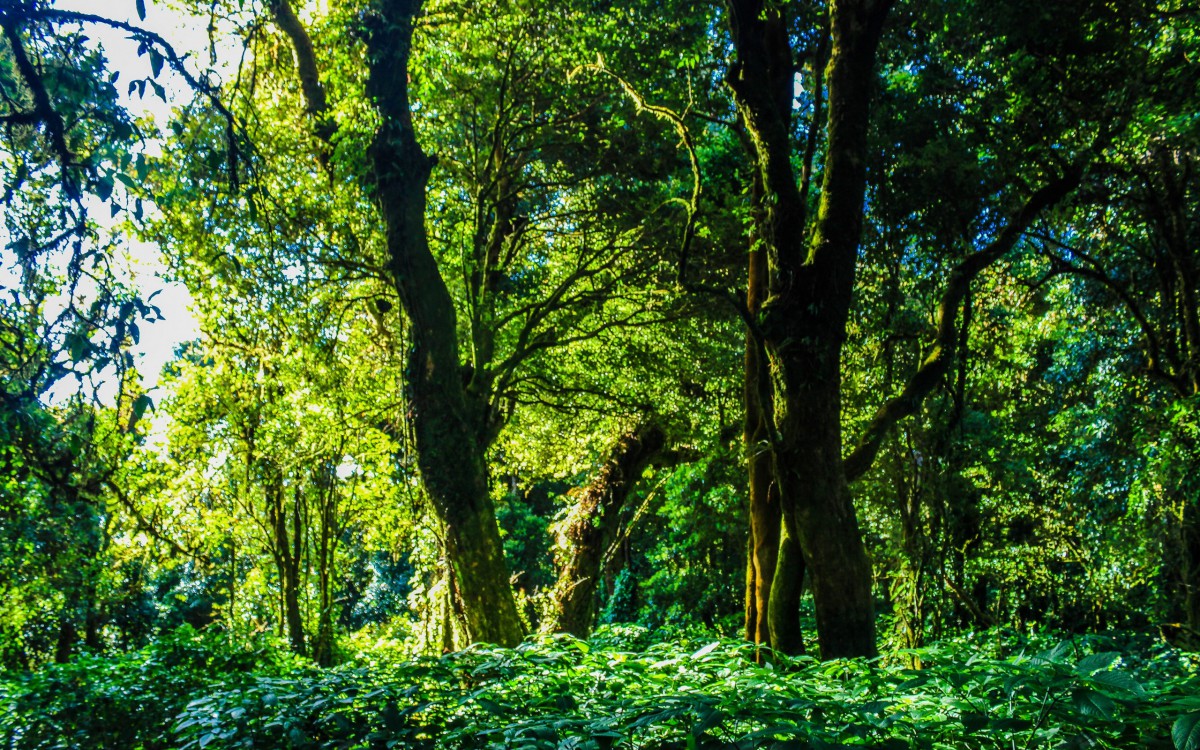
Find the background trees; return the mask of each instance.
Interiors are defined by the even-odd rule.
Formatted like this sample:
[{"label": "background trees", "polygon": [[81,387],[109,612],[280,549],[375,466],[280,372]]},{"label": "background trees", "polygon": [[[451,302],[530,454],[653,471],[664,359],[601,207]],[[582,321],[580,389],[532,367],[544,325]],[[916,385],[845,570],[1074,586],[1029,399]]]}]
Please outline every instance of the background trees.
[{"label": "background trees", "polygon": [[[197,4],[212,34],[205,61],[134,25],[28,1],[4,8],[0,65],[5,203],[2,468],[5,659],[20,664],[67,657],[79,639],[95,650],[133,645],[184,619],[242,636],[269,629],[326,665],[361,627],[412,637],[411,648],[453,649],[478,640],[512,645],[536,627],[587,632],[596,620],[733,627],[782,652],[800,652],[814,627],[821,656],[864,655],[995,622],[1160,626],[1175,639],[1195,635],[1198,559],[1193,487],[1196,319],[1193,10],[1140,3],[1078,3],[1044,24],[1034,4],[830,2],[688,4],[384,2],[273,2]],[[148,240],[192,296],[201,338],[180,348],[157,392],[142,393],[131,356],[156,309],[122,272],[118,241]],[[86,27],[117,27],[141,44],[148,70],[126,92],[156,95],[173,70],[187,88],[164,123],[135,122]]]}]

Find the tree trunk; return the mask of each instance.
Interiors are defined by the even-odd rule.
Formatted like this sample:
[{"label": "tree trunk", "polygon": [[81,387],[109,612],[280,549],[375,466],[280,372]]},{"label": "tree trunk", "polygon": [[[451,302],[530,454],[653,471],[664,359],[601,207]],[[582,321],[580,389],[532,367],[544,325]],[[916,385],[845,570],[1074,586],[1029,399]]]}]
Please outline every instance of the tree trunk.
[{"label": "tree trunk", "polygon": [[524,635],[510,584],[487,478],[484,441],[470,416],[459,358],[455,306],[429,247],[425,224],[426,186],[434,161],[421,150],[413,129],[408,93],[408,66],[414,17],[421,11],[421,0],[384,0],[378,4],[378,14],[369,21],[369,93],[377,104],[382,121],[371,148],[375,192],[385,224],[389,266],[411,327],[412,345],[408,360],[410,418],[413,424],[422,479],[440,519],[445,524],[447,553],[461,595],[469,641],[515,646]]},{"label": "tree trunk", "polygon": [[[928,541],[924,528],[922,495],[924,490],[918,479],[908,483],[898,482],[901,545],[899,565],[893,576],[890,588],[894,618],[894,635],[896,644],[903,649],[919,649],[924,645],[925,627],[925,572],[927,568]],[[910,668],[919,669],[921,665],[919,656],[910,653],[905,659]],[[902,472],[906,468],[902,465],[896,470]]]},{"label": "tree trunk", "polygon": [[69,662],[74,652],[74,647],[77,640],[77,627],[69,615],[60,619],[59,630],[56,642],[54,659],[55,663],[62,664]]},{"label": "tree trunk", "polygon": [[[750,546],[747,562],[747,638],[757,644],[772,644],[776,648],[791,654],[791,649],[771,636],[770,616],[773,584],[779,559],[782,517],[778,488],[773,479],[771,447],[771,388],[768,364],[752,335],[747,334],[744,380],[745,427],[743,436],[748,468]],[[752,238],[749,265],[747,309],[751,315],[759,315],[766,292],[766,257]],[[777,603],[777,613],[798,612],[800,586],[789,585],[779,595],[795,594],[795,601]],[[756,184],[751,194],[756,197],[761,191]],[[785,627],[782,622],[776,621],[776,628]],[[795,565],[793,556],[787,564]]]},{"label": "tree trunk", "polygon": [[[831,45],[826,74],[829,97],[824,174],[819,211],[810,244],[805,200],[792,167],[792,127],[795,71],[789,25],[782,6],[755,0],[728,0],[729,15],[736,56],[727,79],[750,140],[763,194],[754,229],[767,260],[767,291],[756,331],[770,371],[772,472],[779,491],[785,530],[793,530],[806,564],[800,567],[783,546],[771,593],[799,592],[805,568],[811,579],[822,658],[875,655],[871,565],[860,536],[841,457],[841,352],[850,305],[862,221],[869,112],[875,53],[891,0],[833,0],[830,12]],[[782,650],[798,649],[796,614],[778,601],[769,606],[779,617],[771,644]]]},{"label": "tree trunk", "polygon": [[876,653],[871,564],[861,538],[847,483],[841,470],[840,391],[828,386],[821,395],[813,394],[819,389],[810,384],[804,400],[797,399],[783,424],[795,426],[796,432],[785,432],[776,456],[776,472],[781,485],[785,514],[791,513],[808,568],[814,600],[821,657],[825,659],[856,656],[872,656]]},{"label": "tree trunk", "polygon": [[337,480],[334,458],[330,457],[314,475],[319,523],[317,530],[316,548],[317,580],[319,609],[316,632],[312,642],[312,657],[319,666],[332,666],[333,662],[335,604],[334,600],[336,552],[341,529],[338,518],[339,510]]},{"label": "tree trunk", "polygon": [[300,577],[303,540],[303,521],[301,515],[299,491],[293,501],[291,509],[292,521],[290,535],[282,473],[270,466],[267,488],[267,517],[273,533],[272,552],[280,579],[282,614],[291,650],[298,654],[306,654],[306,641],[303,617],[299,598],[301,583]]},{"label": "tree trunk", "polygon": [[559,545],[566,553],[554,591],[558,629],[584,639],[590,635],[596,615],[596,592],[605,554],[616,540],[621,510],[628,496],[646,467],[665,447],[665,434],[657,424],[647,423],[621,437],[595,479],[579,493],[577,504],[559,528]]},{"label": "tree trunk", "polygon": [[802,595],[806,565],[794,525],[781,518],[780,529],[777,533],[778,545],[775,568],[768,591],[767,618],[769,642],[775,650],[792,655],[802,654],[805,650],[802,631],[799,619],[799,603]]}]

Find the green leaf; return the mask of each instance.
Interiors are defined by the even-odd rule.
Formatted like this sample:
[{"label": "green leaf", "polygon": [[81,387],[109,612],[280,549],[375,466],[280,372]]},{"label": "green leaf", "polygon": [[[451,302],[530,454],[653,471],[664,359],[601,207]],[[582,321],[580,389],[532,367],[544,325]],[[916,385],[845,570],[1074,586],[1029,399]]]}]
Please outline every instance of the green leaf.
[{"label": "green leaf", "polygon": [[699,659],[711,653],[720,646],[720,641],[714,641],[693,653],[691,656],[692,659]]},{"label": "green leaf", "polygon": [[96,195],[103,201],[109,200],[112,194],[114,186],[114,179],[111,174],[103,174],[97,179],[96,190]]},{"label": "green leaf", "polygon": [[1003,731],[1022,731],[1034,726],[1030,720],[1019,718],[1003,718],[993,723],[991,728]]},{"label": "green leaf", "polygon": [[477,703],[487,712],[497,716],[506,714],[505,709],[499,704],[487,698],[477,698]]},{"label": "green leaf", "polygon": [[1085,688],[1080,688],[1073,692],[1072,701],[1074,706],[1082,715],[1112,719],[1115,705],[1112,699],[1102,693]]},{"label": "green leaf", "polygon": [[978,713],[965,713],[960,716],[960,720],[968,733],[973,733],[982,729],[988,725],[988,716]]},{"label": "green leaf", "polygon": [[1091,680],[1096,684],[1113,690],[1131,693],[1140,697],[1146,694],[1143,686],[1126,673],[1118,671],[1103,671],[1092,675]]},{"label": "green leaf", "polygon": [[718,725],[726,718],[726,714],[718,708],[709,708],[696,724],[692,727],[692,736],[698,736]]},{"label": "green leaf", "polygon": [[72,362],[77,363],[83,360],[90,351],[92,347],[90,342],[87,337],[78,333],[72,332],[66,336],[65,341],[69,356]]},{"label": "green leaf", "polygon": [[1194,712],[1179,717],[1174,723],[1172,729],[1172,738],[1177,750],[1200,750],[1200,712]]},{"label": "green leaf", "polygon": [[1117,652],[1104,652],[1086,656],[1077,663],[1076,668],[1079,671],[1086,674],[1090,674],[1099,670],[1105,669],[1112,665],[1121,655]]}]

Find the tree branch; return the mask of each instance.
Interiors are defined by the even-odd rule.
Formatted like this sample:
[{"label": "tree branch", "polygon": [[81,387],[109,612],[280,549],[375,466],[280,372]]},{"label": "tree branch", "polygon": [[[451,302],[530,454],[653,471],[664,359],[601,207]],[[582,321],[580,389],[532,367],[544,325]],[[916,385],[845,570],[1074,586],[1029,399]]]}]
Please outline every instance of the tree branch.
[{"label": "tree branch", "polygon": [[1033,194],[991,244],[967,257],[952,270],[937,310],[937,332],[932,350],[899,394],[881,406],[851,452],[843,461],[847,481],[853,481],[861,477],[872,465],[887,434],[896,423],[915,412],[925,398],[938,384],[954,358],[956,345],[956,320],[959,306],[969,290],[971,282],[985,269],[1013,248],[1040,213],[1062,201],[1082,181],[1083,165],[1079,163],[1069,168],[1066,174],[1046,185]]},{"label": "tree branch", "polygon": [[298,70],[302,92],[306,103],[306,111],[313,121],[313,129],[316,136],[328,145],[336,131],[336,125],[329,115],[329,109],[324,87],[321,81],[314,46],[310,37],[288,0],[271,0],[268,5],[272,13],[274,22],[291,42]]},{"label": "tree branch", "polygon": [[23,113],[23,118],[44,123],[53,149],[63,170],[62,183],[67,194],[74,199],[78,199],[80,195],[78,188],[69,184],[67,171],[70,167],[79,166],[66,140],[66,127],[60,114],[54,109],[45,85],[26,51],[17,28],[17,21],[6,19],[2,25],[4,34],[9,43],[14,63],[33,98],[34,110],[30,113]]},{"label": "tree branch", "polygon": [[206,80],[200,80],[187,69],[184,58],[175,51],[174,47],[158,34],[128,23],[89,13],[51,8],[39,9],[34,15],[47,20],[65,23],[89,23],[107,26],[127,32],[136,41],[162,50],[164,59],[185,81],[192,90],[204,96],[226,121],[226,134],[231,187],[236,191],[239,183],[237,167],[240,159],[235,137],[236,120],[231,110],[221,101],[219,89]]}]

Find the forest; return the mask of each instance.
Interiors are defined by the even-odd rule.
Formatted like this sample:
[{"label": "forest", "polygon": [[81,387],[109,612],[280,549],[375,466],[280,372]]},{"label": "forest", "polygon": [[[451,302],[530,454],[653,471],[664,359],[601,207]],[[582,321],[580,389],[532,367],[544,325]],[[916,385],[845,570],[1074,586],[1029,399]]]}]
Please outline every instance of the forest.
[{"label": "forest", "polygon": [[1176,0],[0,0],[0,745],[7,748],[556,748],[560,750],[744,748],[1200,748],[1200,5]]}]

